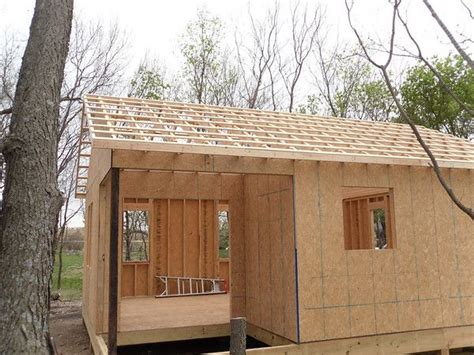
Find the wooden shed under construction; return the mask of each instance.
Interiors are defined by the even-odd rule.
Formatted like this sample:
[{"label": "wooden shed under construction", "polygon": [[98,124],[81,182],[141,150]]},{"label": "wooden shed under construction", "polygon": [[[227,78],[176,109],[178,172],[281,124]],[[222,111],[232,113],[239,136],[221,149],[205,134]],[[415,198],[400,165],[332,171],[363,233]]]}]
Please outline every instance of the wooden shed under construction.
[{"label": "wooden shed under construction", "polygon": [[[429,161],[407,125],[172,102],[88,95],[84,100],[76,195],[85,199],[86,223],[83,299],[83,317],[96,355],[114,346],[228,336],[230,317],[246,317],[248,335],[269,345],[265,348],[251,349],[248,353],[283,354],[316,354],[329,349],[335,353],[405,353],[474,346],[474,223],[450,201],[429,165]],[[437,158],[443,174],[463,203],[474,206],[474,144],[455,137],[419,126],[421,134]],[[230,246],[225,259],[219,253],[225,223]]]}]

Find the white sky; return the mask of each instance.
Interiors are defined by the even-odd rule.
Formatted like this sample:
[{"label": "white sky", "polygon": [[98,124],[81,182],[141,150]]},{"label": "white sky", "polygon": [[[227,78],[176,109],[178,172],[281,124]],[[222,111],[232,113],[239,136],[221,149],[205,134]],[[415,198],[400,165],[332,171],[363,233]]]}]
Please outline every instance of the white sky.
[{"label": "white sky", "polygon": [[[172,66],[174,56],[177,52],[177,38],[183,31],[186,24],[194,18],[197,9],[205,8],[222,19],[229,37],[233,39],[233,34],[236,27],[244,31],[248,27],[247,12],[249,7],[256,18],[264,14],[266,10],[274,4],[276,0],[173,0],[169,1],[143,0],[75,0],[75,10],[82,18],[101,19],[105,24],[116,21],[128,32],[132,46],[131,51],[131,63],[136,64],[147,52],[160,58]],[[404,0],[402,4],[410,25],[417,37],[423,40],[425,53],[430,55],[439,54],[446,54],[447,39],[436,27],[433,31],[434,21],[420,0]],[[362,33],[376,37],[387,33],[390,16],[390,7],[387,0],[355,0],[354,19]],[[8,30],[18,33],[21,38],[26,38],[34,7],[34,0],[0,0],[0,31]],[[474,33],[474,22],[468,16],[467,12],[462,6],[460,0],[431,0],[432,4],[449,28],[464,32],[472,38]],[[344,0],[318,0],[326,10],[325,23],[330,26],[332,35],[338,34],[341,39],[355,40],[348,27]],[[290,6],[297,1],[291,0],[280,0],[282,15],[287,14]],[[465,0],[465,3],[474,8],[474,0]],[[309,0],[300,0],[302,4],[316,2]]]},{"label": "white sky", "polygon": [[[224,23],[229,42],[233,39],[235,28],[245,33],[248,26],[247,14],[249,7],[255,18],[262,17],[267,9],[274,5],[275,0],[174,0],[168,1],[154,0],[75,0],[75,13],[85,19],[102,20],[104,24],[116,22],[128,33],[131,45],[130,52],[129,73],[133,72],[145,53],[159,58],[170,67],[175,67],[178,50],[177,39],[184,30],[186,24],[195,17],[196,11],[201,8],[205,8],[215,15],[219,16]],[[439,30],[421,0],[403,0],[403,10],[407,16],[410,27],[417,38],[421,40],[425,55],[446,55],[452,48],[444,34]],[[353,19],[360,32],[375,39],[379,37],[386,40],[390,21],[390,6],[387,0],[355,0]],[[34,6],[34,0],[0,0],[0,35],[6,31],[15,33],[17,38],[26,40]],[[432,5],[451,30],[457,34],[461,32],[472,39],[474,35],[474,21],[470,18],[459,0],[431,0]],[[324,21],[330,30],[329,34],[335,42],[336,37],[354,42],[354,37],[348,26],[344,0],[318,0],[325,10]],[[289,13],[289,7],[297,1],[289,0],[280,0],[282,16]],[[81,226],[83,216],[79,215],[73,222],[73,226]],[[465,3],[474,9],[474,0],[465,0]],[[401,38],[399,43],[408,43]],[[306,0],[299,0],[303,5]],[[308,4],[315,1],[307,0]]]}]

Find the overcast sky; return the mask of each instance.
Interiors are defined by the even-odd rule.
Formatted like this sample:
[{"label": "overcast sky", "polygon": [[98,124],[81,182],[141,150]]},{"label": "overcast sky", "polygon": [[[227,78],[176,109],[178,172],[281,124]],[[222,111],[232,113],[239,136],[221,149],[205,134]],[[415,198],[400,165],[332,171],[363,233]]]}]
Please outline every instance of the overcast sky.
[{"label": "overcast sky", "polygon": [[[145,0],[75,0],[75,13],[83,18],[100,19],[105,23],[118,22],[123,29],[128,32],[131,44],[131,64],[136,64],[147,52],[153,56],[159,56],[162,60],[171,64],[178,49],[176,39],[184,30],[186,23],[193,19],[198,8],[205,8],[222,19],[230,40],[236,27],[244,32],[248,24],[247,14],[249,7],[256,18],[263,15],[266,10],[274,4],[275,0],[175,0],[167,1]],[[434,25],[434,21],[420,0],[402,0],[403,11],[406,12],[409,24],[418,38],[422,39],[425,52],[430,55],[438,54],[443,55],[447,53],[447,39]],[[387,35],[388,26],[390,19],[390,7],[387,0],[355,0],[354,19],[361,32],[374,37]],[[34,7],[34,0],[0,0],[0,30],[17,32],[21,38],[26,38]],[[467,34],[472,38],[474,33],[474,22],[463,7],[460,0],[431,0],[432,4],[449,27]],[[343,0],[318,0],[325,11],[325,24],[331,28],[331,34],[343,39],[355,40],[349,29]],[[288,14],[288,10],[295,0],[279,0],[282,15]],[[474,0],[464,0],[466,4],[474,8]],[[317,3],[313,0],[307,3]],[[299,0],[304,4],[306,0]]]},{"label": "overcast sky", "polygon": [[[183,32],[187,23],[194,18],[198,9],[204,8],[221,18],[224,24],[229,43],[232,41],[236,28],[245,33],[249,26],[248,14],[249,8],[255,18],[263,17],[267,9],[274,5],[275,0],[173,0],[169,1],[155,0],[75,0],[75,14],[83,19],[100,20],[105,24],[117,22],[122,29],[127,32],[131,46],[128,73],[132,73],[146,53],[152,57],[157,57],[169,67],[175,67],[178,52],[177,39]],[[445,36],[438,28],[421,0],[403,0],[403,11],[415,36],[421,41],[425,55],[446,55],[452,48]],[[353,17],[356,25],[364,35],[387,41],[390,19],[390,6],[387,0],[355,0]],[[34,6],[34,0],[0,0],[0,36],[6,32],[14,33],[17,39],[26,41]],[[461,33],[474,39],[474,22],[468,15],[460,0],[430,0],[433,6],[451,30],[457,35]],[[318,0],[325,12],[324,23],[333,41],[337,39],[355,42],[355,38],[348,26],[344,0]],[[289,14],[289,10],[296,1],[290,0],[279,0],[282,18]],[[78,216],[72,225],[78,226],[82,225],[82,216]],[[463,0],[467,5],[474,9],[474,0]],[[406,40],[399,38],[397,43],[408,44]],[[309,4],[316,4],[315,0],[308,0]],[[306,0],[299,0],[303,5]],[[473,52],[472,45],[469,52]]]}]

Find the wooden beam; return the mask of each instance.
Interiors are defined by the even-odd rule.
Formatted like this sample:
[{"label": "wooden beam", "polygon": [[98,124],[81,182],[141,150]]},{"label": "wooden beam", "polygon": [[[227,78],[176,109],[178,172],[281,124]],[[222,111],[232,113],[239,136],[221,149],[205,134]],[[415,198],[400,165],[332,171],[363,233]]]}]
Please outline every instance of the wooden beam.
[{"label": "wooden beam", "polygon": [[[247,157],[299,160],[327,161],[356,163],[365,163],[395,165],[418,166],[430,166],[430,159],[420,156],[405,157],[401,155],[393,156],[386,156],[371,154],[354,153],[350,154],[344,154],[334,151],[320,151],[281,149],[276,148],[270,149],[262,147],[236,147],[229,145],[212,145],[205,143],[197,143],[193,144],[172,142],[158,143],[148,140],[118,139],[103,137],[99,137],[94,140],[92,146],[96,148],[121,149],[130,150],[168,152],[217,155]],[[474,161],[439,159],[439,166],[443,168],[451,168],[470,169],[474,168]]]},{"label": "wooden beam", "polygon": [[109,301],[108,324],[108,353],[113,355],[117,354],[117,334],[118,312],[118,249],[119,227],[119,186],[120,170],[117,168],[111,168],[111,206],[110,223],[111,227],[110,232],[110,241],[109,246],[110,250],[109,273]]},{"label": "wooden beam", "polygon": [[[474,345],[474,341],[472,335],[474,331],[474,326],[463,326],[461,327],[455,327],[416,331],[361,337],[314,342],[252,349],[247,350],[246,354],[284,355],[289,354],[296,355],[315,354],[313,355],[334,354],[394,354],[404,355],[412,353],[438,351],[442,349],[467,347]],[[214,352],[213,355],[222,354],[229,354],[229,352]]]},{"label": "wooden beam", "polygon": [[293,343],[291,341],[281,336],[247,322],[247,334],[253,338],[271,346],[289,345]]},{"label": "wooden beam", "polygon": [[127,345],[154,343],[185,340],[224,337],[230,335],[230,329],[229,322],[225,324],[219,324],[205,325],[170,328],[153,329],[130,331],[122,331],[118,333],[118,343],[120,346]]},{"label": "wooden beam", "polygon": [[82,316],[89,338],[92,349],[95,355],[107,355],[108,350],[104,340],[102,336],[100,335],[95,334],[94,328],[93,327],[87,315],[87,313],[83,308],[82,312]]}]

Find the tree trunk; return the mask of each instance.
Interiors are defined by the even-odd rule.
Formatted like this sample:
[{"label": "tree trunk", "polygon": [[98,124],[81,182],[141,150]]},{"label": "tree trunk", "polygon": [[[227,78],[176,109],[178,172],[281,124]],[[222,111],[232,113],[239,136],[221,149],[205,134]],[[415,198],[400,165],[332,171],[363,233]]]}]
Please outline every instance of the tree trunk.
[{"label": "tree trunk", "polygon": [[47,337],[48,327],[48,307],[52,260],[51,246],[62,198],[56,183],[58,134],[57,121],[59,110],[60,93],[72,21],[73,0],[37,0],[30,29],[30,34],[23,58],[16,90],[12,112],[10,132],[2,146],[6,162],[6,175],[0,236],[0,353],[11,354],[16,353],[45,354],[49,353]]}]

